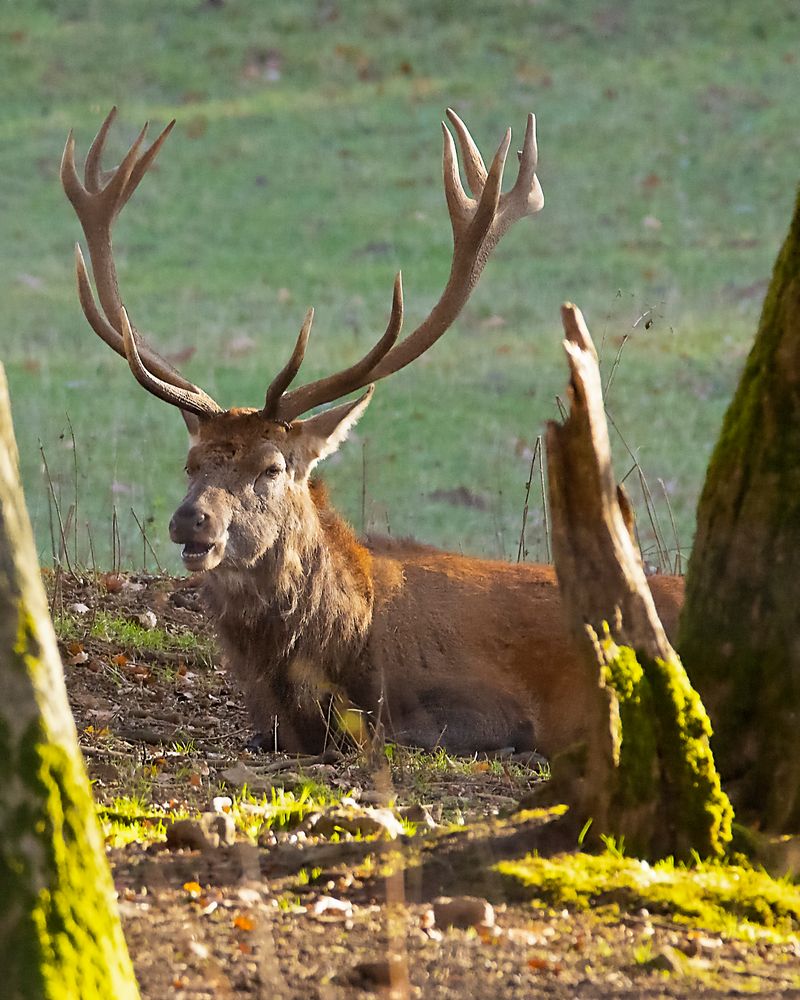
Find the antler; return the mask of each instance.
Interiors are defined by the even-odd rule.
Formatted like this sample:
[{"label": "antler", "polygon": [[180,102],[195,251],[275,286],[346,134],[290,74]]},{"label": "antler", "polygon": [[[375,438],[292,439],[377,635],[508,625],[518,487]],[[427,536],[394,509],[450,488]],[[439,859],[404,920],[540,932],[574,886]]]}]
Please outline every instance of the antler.
[{"label": "antler", "polygon": [[94,330],[110,347],[127,360],[138,381],[153,394],[200,416],[221,411],[221,407],[210,397],[187,379],[143,341],[124,315],[112,249],[111,228],[115,219],[136,189],[175,124],[171,121],[148,148],[139,153],[148,128],[146,123],[118,167],[110,171],[102,171],[101,160],[107,136],[116,115],[115,106],[107,116],[91,145],[86,157],[83,184],[79,179],[75,164],[75,143],[71,130],[63,154],[60,173],[63,187],[79,218],[88,244],[93,273],[103,313],[99,312],[93,296],[85,263],[80,247],[76,244],[76,267],[80,302],[87,319]]},{"label": "antler", "polygon": [[[270,384],[262,411],[264,418],[288,422],[312,408],[334,400],[400,370],[429,349],[453,323],[469,297],[494,247],[514,221],[540,211],[545,201],[536,175],[537,157],[534,114],[529,114],[516,182],[507,193],[501,194],[502,177],[512,134],[508,128],[487,172],[482,156],[463,122],[450,108],[446,113],[455,131],[472,197],[467,195],[460,180],[454,139],[444,122],[443,172],[446,200],[453,230],[453,254],[450,275],[440,298],[422,324],[398,343],[403,317],[402,275],[396,275],[390,319],[384,334],[359,362],[334,374],[288,391],[302,364],[313,319],[313,310],[308,311],[290,359]],[[145,125],[118,167],[106,173],[100,165],[107,135],[117,113],[113,107],[88,150],[82,184],[75,168],[73,134],[69,134],[62,159],[61,178],[65,192],[75,208],[86,237],[102,312],[96,306],[82,252],[76,245],[76,264],[80,302],[91,326],[106,343],[127,360],[135,377],[152,394],[202,418],[223,410],[209,395],[186,379],[146,343],[130,323],[122,305],[111,243],[111,225],[135,190],[175,124],[171,122],[145,151],[139,152],[149,126]]]},{"label": "antler", "polygon": [[462,154],[466,176],[473,198],[467,195],[460,181],[454,140],[446,124],[442,123],[444,137],[443,168],[445,194],[453,231],[454,245],[450,275],[441,297],[423,322],[400,342],[396,343],[402,322],[402,286],[400,273],[396,278],[391,316],[385,334],[362,360],[351,367],[288,392],[288,386],[297,373],[304,355],[311,323],[308,315],[290,361],[270,386],[263,414],[268,418],[289,421],[313,407],[331,401],[400,370],[429,349],[453,323],[472,292],[493,249],[511,225],[519,219],[540,211],[545,201],[536,173],[537,155],[534,114],[529,114],[522,150],[518,153],[520,165],[516,182],[506,194],[500,194],[504,167],[511,139],[511,129],[507,130],[487,173],[483,159],[467,128],[455,112],[448,108],[447,115],[455,131]]}]

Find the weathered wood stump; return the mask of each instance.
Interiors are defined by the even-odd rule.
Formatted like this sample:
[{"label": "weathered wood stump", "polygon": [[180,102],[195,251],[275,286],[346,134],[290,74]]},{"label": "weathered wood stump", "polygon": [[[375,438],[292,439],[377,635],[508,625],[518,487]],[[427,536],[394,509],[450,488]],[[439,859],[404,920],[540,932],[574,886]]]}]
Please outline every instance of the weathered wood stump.
[{"label": "weathered wood stump", "polygon": [[596,692],[587,743],[553,760],[553,793],[569,803],[577,822],[592,820],[589,837],[612,836],[624,839],[628,848],[646,856],[720,856],[730,840],[732,810],[719,782],[709,744],[711,731],[708,717],[660,623],[645,576],[642,563],[613,474],[597,355],[580,311],[570,303],[561,309],[570,374],[570,412],[563,425],[551,421],[547,430],[548,475],[554,559],[565,610],[586,662],[585,683]]}]

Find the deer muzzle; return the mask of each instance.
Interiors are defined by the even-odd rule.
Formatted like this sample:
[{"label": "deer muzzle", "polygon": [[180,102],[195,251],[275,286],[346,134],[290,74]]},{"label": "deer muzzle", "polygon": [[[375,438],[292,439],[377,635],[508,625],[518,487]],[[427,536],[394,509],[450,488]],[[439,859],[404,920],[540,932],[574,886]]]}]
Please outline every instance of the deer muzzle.
[{"label": "deer muzzle", "polygon": [[182,546],[181,559],[188,570],[195,572],[211,569],[220,563],[224,555],[227,534],[221,530],[218,521],[214,514],[195,501],[184,501],[174,513],[169,526],[170,537],[173,542]]}]

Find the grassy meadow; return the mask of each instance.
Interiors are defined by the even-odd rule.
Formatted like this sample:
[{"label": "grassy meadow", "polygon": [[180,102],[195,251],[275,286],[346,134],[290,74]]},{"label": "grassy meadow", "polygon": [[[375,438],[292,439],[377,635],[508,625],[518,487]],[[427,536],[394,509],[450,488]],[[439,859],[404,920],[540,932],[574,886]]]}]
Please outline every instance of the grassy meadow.
[{"label": "grassy meadow", "polygon": [[[424,359],[380,385],[358,432],[324,468],[335,502],[356,526],[491,556],[516,558],[532,451],[566,386],[558,308],[565,298],[581,304],[602,355],[618,472],[634,488],[643,540],[654,562],[658,546],[639,493],[639,468],[652,491],[666,549],[691,548],[694,510],[710,449],[752,337],[769,271],[785,232],[800,170],[800,8],[791,0],[560,2],[556,1],[328,0],[106,1],[12,0],[5,5],[0,44],[4,100],[0,120],[2,322],[0,356],[9,376],[25,486],[43,560],[52,560],[56,497],[74,560],[108,565],[113,558],[129,566],[153,565],[131,507],[164,568],[178,566],[165,526],[181,494],[186,431],[177,412],[139,389],[123,362],[89,330],[76,299],[72,249],[81,229],[57,181],[60,155],[70,126],[82,155],[111,104],[121,106],[109,150],[119,156],[146,118],[158,126],[175,116],[178,126],[114,230],[122,295],[138,328],[223,405],[258,405],[271,376],[285,362],[308,304],[318,311],[304,373],[312,378],[358,357],[384,329],[395,271],[403,269],[409,330],[436,301],[450,266],[450,231],[442,196],[440,120],[447,105],[458,110],[488,158],[509,123],[520,140],[527,111],[537,113],[544,211],[508,233],[456,327]],[[527,532],[528,559],[545,556],[541,494],[535,470]]]}]

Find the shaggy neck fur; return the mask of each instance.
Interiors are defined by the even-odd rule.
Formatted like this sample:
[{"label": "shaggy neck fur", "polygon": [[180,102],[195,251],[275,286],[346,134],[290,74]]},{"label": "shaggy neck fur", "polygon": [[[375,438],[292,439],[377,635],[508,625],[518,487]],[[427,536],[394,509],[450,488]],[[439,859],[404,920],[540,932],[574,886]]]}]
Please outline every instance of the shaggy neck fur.
[{"label": "shaggy neck fur", "polygon": [[325,490],[321,483],[311,482],[307,493],[301,493],[284,518],[279,539],[256,565],[247,569],[227,569],[223,566],[207,575],[206,585],[210,608],[217,622],[218,633],[238,672],[251,675],[280,677],[283,682],[293,679],[291,672],[317,670],[319,683],[335,684],[344,663],[357,659],[363,648],[372,616],[373,592],[370,555],[328,503]]}]

